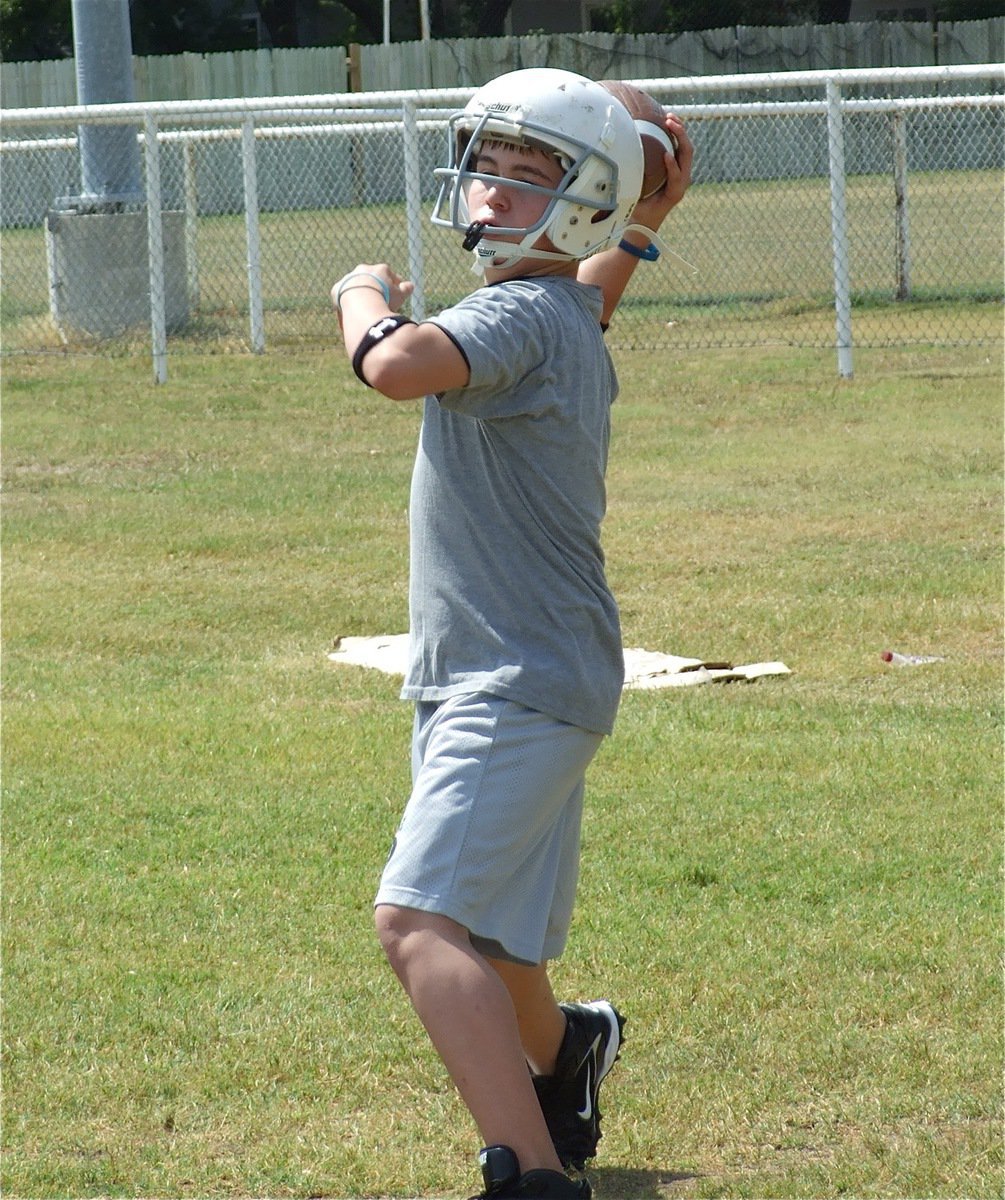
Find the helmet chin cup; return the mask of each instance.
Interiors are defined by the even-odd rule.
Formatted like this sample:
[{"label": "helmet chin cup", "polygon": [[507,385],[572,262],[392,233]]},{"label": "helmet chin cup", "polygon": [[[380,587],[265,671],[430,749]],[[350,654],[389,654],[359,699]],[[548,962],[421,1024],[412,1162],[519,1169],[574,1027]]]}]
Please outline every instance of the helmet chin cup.
[{"label": "helmet chin cup", "polygon": [[[464,248],[473,251],[480,269],[497,259],[534,258],[563,261],[582,259],[617,241],[624,229],[641,190],[643,158],[640,136],[627,109],[598,84],[574,73],[550,68],[533,68],[505,74],[478,90],[462,111],[451,116],[449,126],[449,166],[435,170],[440,186],[432,217],[433,223],[462,233]],[[513,186],[548,196],[548,204],[533,228],[492,227],[492,239],[484,238],[485,224],[469,220],[466,190],[473,179],[494,180],[471,169],[477,149],[483,139],[497,139],[533,146],[555,155],[565,171],[555,188],[513,181]],[[533,246],[545,234],[554,249],[542,250]]]},{"label": "helmet chin cup", "polygon": [[538,256],[533,253],[524,250],[520,244],[496,239],[481,240],[471,248],[473,253],[472,271],[481,276],[490,266],[505,270],[524,258]]}]

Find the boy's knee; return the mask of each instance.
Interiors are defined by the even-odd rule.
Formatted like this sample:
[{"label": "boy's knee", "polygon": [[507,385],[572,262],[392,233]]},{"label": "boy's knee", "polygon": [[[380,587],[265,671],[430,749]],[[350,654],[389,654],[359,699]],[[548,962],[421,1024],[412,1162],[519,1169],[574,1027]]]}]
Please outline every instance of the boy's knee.
[{"label": "boy's knee", "polygon": [[380,943],[388,960],[399,974],[412,957],[432,952],[444,942],[467,942],[467,931],[447,918],[420,910],[381,903],[374,910],[375,926]]},{"label": "boy's knee", "polygon": [[379,941],[386,954],[390,953],[391,948],[401,936],[400,925],[397,915],[401,910],[389,905],[378,905],[374,910],[374,922]]},{"label": "boy's knee", "polygon": [[410,939],[418,930],[422,914],[413,910],[393,905],[383,904],[377,906],[374,911],[375,926],[380,944],[389,962],[398,971],[404,963]]}]

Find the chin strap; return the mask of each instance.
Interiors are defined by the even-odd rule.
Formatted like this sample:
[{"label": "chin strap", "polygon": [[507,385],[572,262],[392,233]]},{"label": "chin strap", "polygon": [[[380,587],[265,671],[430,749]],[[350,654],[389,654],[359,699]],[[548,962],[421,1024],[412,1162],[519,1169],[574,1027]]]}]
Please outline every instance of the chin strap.
[{"label": "chin strap", "polygon": [[[623,237],[627,232],[637,232],[642,234],[658,247],[661,252],[670,255],[683,265],[694,275],[699,274],[699,270],[679,254],[655,231],[643,225],[632,223],[623,228],[619,237]],[[612,245],[617,245],[612,240]]]},{"label": "chin strap", "polygon": [[[482,275],[486,268],[494,264],[497,259],[501,260],[497,265],[501,268],[507,267],[520,260],[531,259],[566,262],[574,261],[575,257],[571,254],[528,247],[524,247],[518,243],[499,240],[480,241],[481,234],[473,247],[474,259],[471,270],[475,275]],[[465,248],[472,249],[467,244],[468,236],[462,244]]]},{"label": "chin strap", "polygon": [[[530,258],[549,261],[572,261],[575,256],[561,252],[525,247],[518,243],[503,241],[484,241],[485,222],[473,222],[467,229],[462,244],[463,249],[473,251],[472,273],[481,276],[496,259],[502,260],[498,265],[504,268],[519,260]],[[671,248],[657,232],[640,224],[628,224],[615,235],[620,238],[629,232],[638,232],[644,235],[662,251],[675,258],[693,274],[698,275],[698,269]],[[596,252],[616,246],[617,242],[613,240]]]}]

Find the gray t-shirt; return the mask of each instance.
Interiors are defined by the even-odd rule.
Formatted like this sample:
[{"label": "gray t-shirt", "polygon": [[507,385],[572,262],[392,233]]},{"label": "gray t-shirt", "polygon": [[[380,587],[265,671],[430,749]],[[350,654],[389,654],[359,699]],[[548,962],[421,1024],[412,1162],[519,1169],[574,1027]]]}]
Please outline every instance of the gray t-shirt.
[{"label": "gray t-shirt", "polygon": [[485,286],[432,319],[461,349],[471,369],[468,386],[426,399],[411,491],[410,660],[402,697],[433,701],[472,691],[488,691],[594,732],[611,732],[625,676],[618,611],[606,580],[599,532],[606,507],[605,475],[610,435],[610,408],[619,387],[600,327],[601,291],[564,277],[539,277]]}]

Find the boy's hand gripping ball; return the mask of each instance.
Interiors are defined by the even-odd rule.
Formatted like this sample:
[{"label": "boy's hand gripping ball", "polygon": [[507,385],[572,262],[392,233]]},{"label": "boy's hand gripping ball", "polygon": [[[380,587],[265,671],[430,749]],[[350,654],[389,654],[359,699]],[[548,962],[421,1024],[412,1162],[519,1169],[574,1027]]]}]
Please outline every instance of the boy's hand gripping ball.
[{"label": "boy's hand gripping ball", "polygon": [[[664,126],[665,112],[663,106],[649,94],[627,82],[614,80],[602,80],[600,85],[622,103],[635,121],[640,134],[644,156],[644,170],[642,187],[639,198],[644,199],[663,188],[667,178],[663,155],[668,151],[676,154],[676,141]],[[647,133],[647,126],[654,127]]]}]

